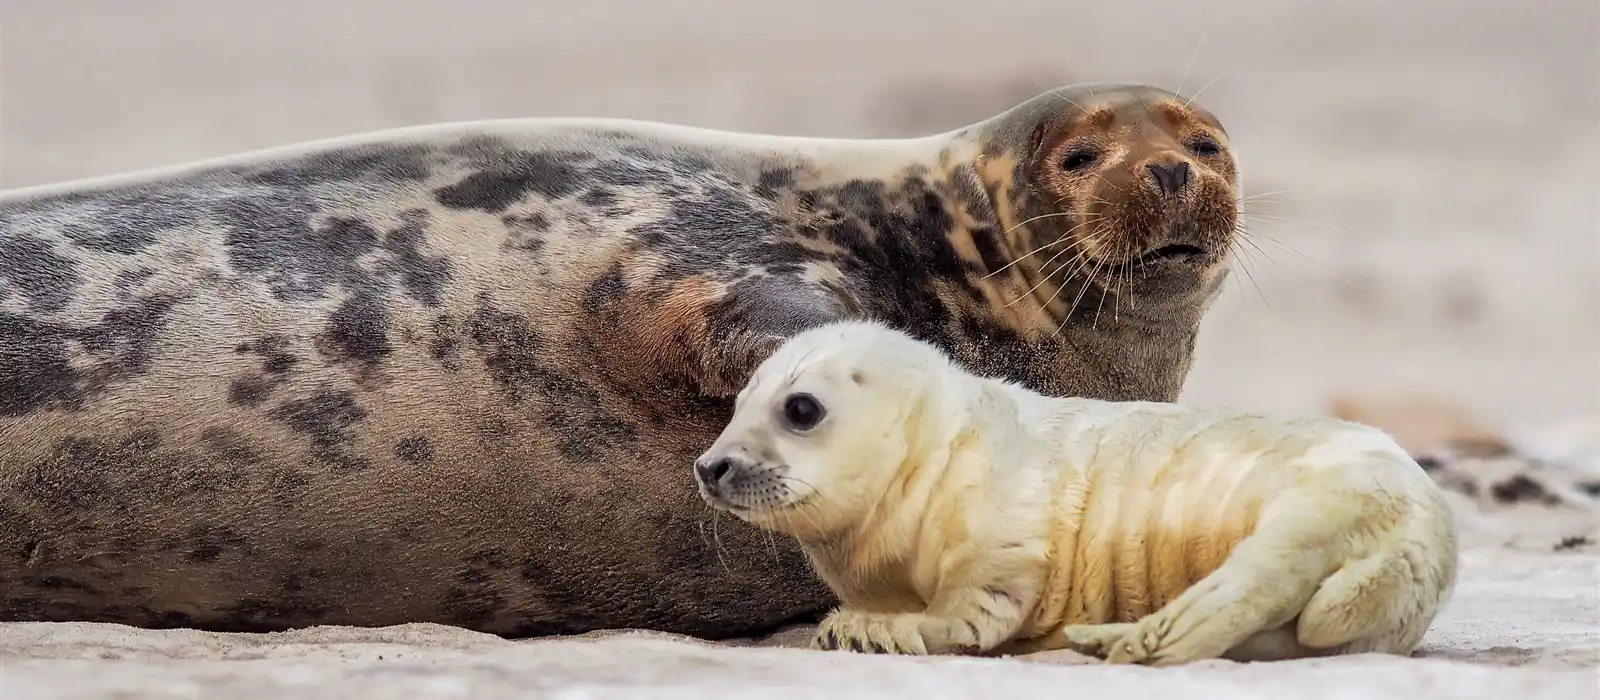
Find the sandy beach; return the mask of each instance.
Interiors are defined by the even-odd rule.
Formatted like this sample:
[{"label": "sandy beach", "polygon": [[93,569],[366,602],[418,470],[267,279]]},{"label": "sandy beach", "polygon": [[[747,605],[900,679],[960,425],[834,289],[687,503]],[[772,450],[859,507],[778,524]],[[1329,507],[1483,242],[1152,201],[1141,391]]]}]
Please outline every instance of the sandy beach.
[{"label": "sandy beach", "polygon": [[[1336,397],[1422,396],[1470,415],[1576,494],[1560,504],[1499,504],[1489,495],[1457,497],[1465,548],[1461,585],[1414,658],[1363,656],[1269,664],[1202,663],[1177,669],[1106,667],[1066,652],[1009,659],[904,659],[808,651],[800,628],[768,639],[722,645],[637,630],[517,642],[430,624],[379,629],[317,628],[263,636],[139,630],[113,625],[0,623],[0,697],[7,699],[124,697],[781,697],[823,690],[836,697],[975,697],[1014,692],[1122,697],[1600,698],[1600,254],[1600,193],[1592,169],[1600,150],[1600,5],[1590,0],[1399,0],[1180,2],[876,2],[740,3],[693,0],[550,2],[347,0],[228,3],[197,0],[1,0],[0,5],[0,187],[9,188],[150,167],[339,134],[440,121],[519,116],[620,116],[753,131],[859,137],[922,134],[985,118],[1054,85],[1084,80],[1150,82],[1194,94],[1222,118],[1240,155],[1251,235],[1233,284],[1207,319],[1183,401],[1296,415],[1332,412]],[[1402,432],[1435,413],[1405,409],[1381,420]]]}]

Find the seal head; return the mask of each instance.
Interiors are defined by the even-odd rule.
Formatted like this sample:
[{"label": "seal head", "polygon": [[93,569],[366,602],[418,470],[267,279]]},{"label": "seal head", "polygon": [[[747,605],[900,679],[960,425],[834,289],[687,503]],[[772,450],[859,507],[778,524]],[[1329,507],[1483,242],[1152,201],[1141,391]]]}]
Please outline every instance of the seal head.
[{"label": "seal head", "polygon": [[798,334],[766,360],[738,396],[733,417],[713,445],[693,463],[699,493],[708,504],[754,524],[801,537],[819,537],[859,521],[898,476],[908,459],[942,437],[914,427],[939,424],[941,406],[954,404],[935,400],[945,387],[940,378],[950,376],[950,361],[942,354],[904,334],[870,322],[836,322]]},{"label": "seal head", "polygon": [[1028,276],[1056,282],[1038,287],[1052,290],[1044,304],[1067,304],[1059,292],[1071,293],[1076,300],[1064,312],[1069,316],[1085,299],[1098,305],[1104,294],[1157,305],[1186,297],[1184,291],[1216,292],[1238,225],[1238,171],[1225,128],[1211,112],[1171,92],[1144,85],[1089,85],[1047,92],[995,119],[988,141],[1023,155],[1013,166],[1011,201],[1018,202],[1017,223],[1009,227],[1007,244],[1020,251],[1019,265],[1027,266]]}]

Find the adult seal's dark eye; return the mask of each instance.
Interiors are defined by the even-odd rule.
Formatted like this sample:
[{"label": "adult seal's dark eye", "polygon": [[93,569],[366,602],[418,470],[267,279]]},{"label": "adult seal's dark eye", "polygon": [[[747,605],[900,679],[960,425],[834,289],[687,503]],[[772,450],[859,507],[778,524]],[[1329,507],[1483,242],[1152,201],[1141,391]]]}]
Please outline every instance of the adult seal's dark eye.
[{"label": "adult seal's dark eye", "polygon": [[783,405],[783,419],[791,429],[802,432],[812,429],[821,421],[825,414],[823,406],[811,394],[797,393],[787,397]]},{"label": "adult seal's dark eye", "polygon": [[1202,139],[1194,142],[1189,145],[1189,150],[1197,156],[1206,157],[1214,156],[1220,153],[1220,146],[1214,141],[1207,139]]},{"label": "adult seal's dark eye", "polygon": [[1066,156],[1062,163],[1063,169],[1069,171],[1079,171],[1093,165],[1098,159],[1098,154],[1091,150],[1084,150],[1074,152]]}]

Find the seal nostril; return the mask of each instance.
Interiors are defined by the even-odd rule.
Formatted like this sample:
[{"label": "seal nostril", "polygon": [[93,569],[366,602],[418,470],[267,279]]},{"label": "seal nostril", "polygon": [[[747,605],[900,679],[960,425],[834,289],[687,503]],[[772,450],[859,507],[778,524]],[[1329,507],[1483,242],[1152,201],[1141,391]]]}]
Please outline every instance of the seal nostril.
[{"label": "seal nostril", "polygon": [[1164,195],[1169,196],[1175,195],[1190,179],[1190,167],[1185,161],[1166,165],[1158,164],[1147,164],[1147,169],[1151,174]]},{"label": "seal nostril", "polygon": [[701,462],[696,464],[696,472],[700,479],[707,484],[715,484],[721,481],[732,469],[732,462],[730,458],[725,457],[709,462]]}]

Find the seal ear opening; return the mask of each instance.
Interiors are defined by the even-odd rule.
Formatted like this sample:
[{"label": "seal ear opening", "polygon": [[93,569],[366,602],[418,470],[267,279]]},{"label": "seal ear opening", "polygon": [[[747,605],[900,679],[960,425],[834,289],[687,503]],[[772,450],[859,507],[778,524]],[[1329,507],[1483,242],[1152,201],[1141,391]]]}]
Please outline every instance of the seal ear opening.
[{"label": "seal ear opening", "polygon": [[1036,159],[1037,157],[1045,135],[1045,126],[1043,121],[1035,125],[1030,135],[1028,154],[1030,159]]}]

